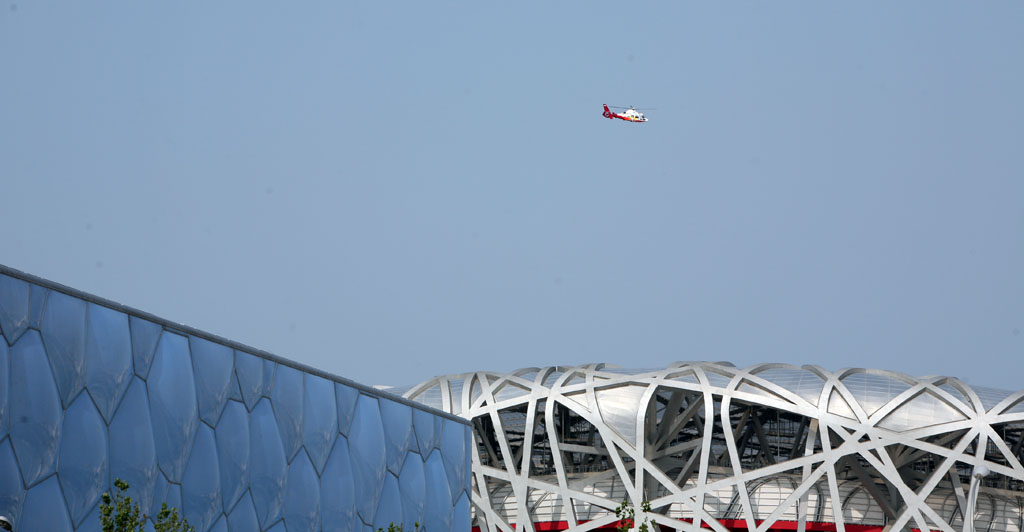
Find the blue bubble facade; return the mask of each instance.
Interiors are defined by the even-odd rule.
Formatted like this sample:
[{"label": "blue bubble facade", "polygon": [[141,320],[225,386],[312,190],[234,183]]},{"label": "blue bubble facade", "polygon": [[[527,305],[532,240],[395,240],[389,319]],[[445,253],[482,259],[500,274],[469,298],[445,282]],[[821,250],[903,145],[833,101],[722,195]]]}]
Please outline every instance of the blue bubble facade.
[{"label": "blue bubble facade", "polygon": [[129,494],[151,515],[165,502],[181,511],[198,532],[372,531],[400,522],[410,531],[417,522],[428,532],[470,530],[470,426],[463,420],[298,364],[17,272],[0,266],[0,514],[13,519],[17,532],[99,531],[99,499],[117,477],[130,482]]}]

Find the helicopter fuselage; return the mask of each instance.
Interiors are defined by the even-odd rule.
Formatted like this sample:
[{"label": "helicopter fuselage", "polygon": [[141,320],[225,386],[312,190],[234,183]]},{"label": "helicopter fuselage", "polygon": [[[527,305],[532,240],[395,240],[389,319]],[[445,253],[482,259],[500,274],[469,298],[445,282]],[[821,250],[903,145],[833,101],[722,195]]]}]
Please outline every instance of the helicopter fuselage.
[{"label": "helicopter fuselage", "polygon": [[645,122],[649,120],[640,112],[632,108],[630,108],[621,114],[611,111],[606,104],[604,108],[603,116],[610,119],[618,118],[619,119],[630,122]]}]

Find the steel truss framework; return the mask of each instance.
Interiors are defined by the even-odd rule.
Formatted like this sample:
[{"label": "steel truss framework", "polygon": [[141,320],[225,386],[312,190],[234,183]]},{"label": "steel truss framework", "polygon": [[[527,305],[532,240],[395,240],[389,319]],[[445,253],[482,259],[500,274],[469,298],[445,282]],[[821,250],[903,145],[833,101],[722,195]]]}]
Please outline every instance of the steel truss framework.
[{"label": "steel truss framework", "polygon": [[410,398],[470,419],[474,425],[473,472],[474,527],[492,531],[568,529],[581,532],[615,525],[614,508],[625,499],[638,508],[643,500],[651,501],[650,521],[667,528],[696,531],[702,524],[719,532],[738,529],[760,532],[771,530],[935,530],[960,532],[972,468],[983,463],[994,473],[984,480],[974,522],[979,532],[1020,531],[1024,498],[1024,391],[1013,393],[967,385],[954,377],[914,377],[894,372],[852,368],[831,372],[816,366],[765,364],[739,369],[727,363],[693,362],[655,370],[628,370],[597,364],[574,367],[525,368],[508,374],[480,372],[434,378],[398,392]]}]

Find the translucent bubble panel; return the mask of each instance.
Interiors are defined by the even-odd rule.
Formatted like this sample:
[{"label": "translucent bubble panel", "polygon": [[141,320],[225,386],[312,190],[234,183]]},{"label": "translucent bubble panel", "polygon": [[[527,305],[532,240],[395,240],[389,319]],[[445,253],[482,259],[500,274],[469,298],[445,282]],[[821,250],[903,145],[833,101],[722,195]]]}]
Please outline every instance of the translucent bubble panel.
[{"label": "translucent bubble panel", "polygon": [[209,528],[210,532],[228,532],[227,519],[222,514],[210,529]]},{"label": "translucent bubble panel", "polygon": [[313,464],[317,471],[322,471],[326,462],[335,439],[338,435],[336,405],[334,391],[334,383],[323,378],[305,373],[305,388],[303,430],[304,446]]},{"label": "translucent bubble panel", "polygon": [[216,436],[220,469],[220,479],[224,509],[226,511],[233,507],[236,502],[248,486],[249,459],[250,455],[249,420],[245,408],[241,403],[234,401],[229,401],[219,421],[216,432]]},{"label": "translucent bubble panel", "polygon": [[192,353],[192,358],[195,375],[195,380],[200,418],[211,426],[215,425],[227,398],[233,373],[234,356],[231,348],[194,336],[189,336],[189,343]]},{"label": "translucent bubble panel", "polygon": [[44,313],[41,332],[54,372],[59,393],[64,405],[69,405],[71,401],[84,386],[85,376],[85,341],[86,305],[84,301],[58,292],[51,292]]},{"label": "translucent bubble panel", "polygon": [[0,273],[0,330],[9,342],[15,342],[27,328],[29,324],[29,309],[30,285],[26,282]]},{"label": "translucent bubble panel", "polygon": [[427,458],[425,466],[425,473],[426,483],[429,487],[426,494],[424,523],[427,530],[451,530],[452,512],[451,491],[440,452],[436,451]]},{"label": "translucent bubble panel", "polygon": [[426,496],[426,484],[424,464],[420,456],[413,454],[407,459],[399,476],[399,489],[401,494],[402,508],[402,522],[407,525],[423,521],[423,513]]},{"label": "translucent bubble panel", "polygon": [[31,285],[30,293],[29,322],[29,327],[37,329],[41,327],[43,311],[45,307],[45,304],[49,291],[45,288],[35,285]]},{"label": "translucent bubble panel", "polygon": [[[383,487],[374,519],[374,529],[382,529],[387,530],[390,523],[402,524],[403,514],[401,495],[399,490],[397,478],[392,474],[388,473],[385,478]],[[408,523],[403,527],[407,530],[413,530],[413,523]]]},{"label": "translucent bubble panel", "polygon": [[98,499],[107,485],[107,433],[105,424],[88,395],[82,394],[66,411],[63,422],[58,475],[61,485],[66,495],[68,508],[73,523],[79,524]]},{"label": "translucent bubble panel", "polygon": [[[444,420],[443,425],[441,454],[444,463],[449,485],[454,486],[463,486],[468,484],[469,469],[467,432],[464,425],[452,420]],[[456,501],[460,494],[461,490],[452,492],[452,504]]]},{"label": "translucent bubble panel", "polygon": [[10,378],[10,436],[19,464],[25,484],[31,486],[55,470],[62,412],[60,401],[55,383],[41,338],[35,330],[28,330],[12,348]]},{"label": "translucent bubble panel", "polygon": [[128,386],[132,368],[132,358],[128,316],[124,314],[96,304],[89,304],[87,308],[88,320],[86,335],[86,386],[105,421],[109,422],[112,418],[114,410]]},{"label": "translucent bubble panel", "polygon": [[4,339],[0,337],[0,440],[6,436],[8,428],[8,405],[10,354],[10,350]]},{"label": "translucent bubble panel", "polygon": [[[168,496],[168,490],[169,484],[166,478],[162,473],[158,472],[156,476],[156,480],[153,492],[153,500],[150,515],[153,516],[157,515],[161,508],[161,503],[169,501]],[[150,526],[148,530],[152,530]]]},{"label": "translucent bubble panel", "polygon": [[155,351],[162,329],[160,325],[156,324],[135,316],[130,316],[130,324],[133,360],[136,374],[143,378],[147,378]]},{"label": "translucent bubble panel", "polygon": [[228,528],[229,532],[245,532],[258,530],[260,529],[254,505],[250,496],[246,493],[232,510],[228,517]]},{"label": "translucent bubble panel", "polygon": [[[180,484],[169,483],[167,487],[167,494],[164,500],[170,508],[175,508],[182,509],[182,501],[181,488]],[[185,515],[186,519],[189,516]]]},{"label": "translucent bubble panel", "polygon": [[357,400],[360,392],[355,388],[338,383],[336,387],[337,410],[338,416],[338,429],[341,434],[348,435],[353,417],[355,413]]},{"label": "translucent bubble panel", "polygon": [[272,393],[277,364],[270,360],[263,359],[263,374],[262,395],[265,397],[270,397]]},{"label": "translucent bubble panel", "polygon": [[193,373],[187,338],[165,331],[161,336],[153,362],[148,381],[150,406],[158,461],[161,469],[171,482],[180,482],[184,470],[185,462],[198,421]]},{"label": "translucent bubble panel", "polygon": [[303,373],[295,369],[285,366],[279,366],[276,371],[273,388],[273,402],[277,423],[281,433],[281,438],[286,455],[290,461],[302,444],[304,385]]},{"label": "translucent bubble panel", "polygon": [[182,483],[182,498],[184,514],[198,531],[205,531],[222,510],[220,495],[220,472],[214,431],[204,424],[200,424]]},{"label": "translucent bubble panel", "polygon": [[321,499],[319,478],[312,464],[306,455],[300,452],[290,466],[288,475],[286,496],[284,510],[284,520],[290,530],[308,531],[318,531],[320,527],[320,507]]},{"label": "translucent bubble panel", "polygon": [[229,390],[228,399],[230,399],[239,402],[243,402],[243,398],[241,394],[241,390],[236,375],[232,374],[231,378],[231,382],[229,385]]},{"label": "translucent bubble panel", "polygon": [[385,439],[380,414],[378,400],[360,393],[348,440],[352,461],[355,485],[359,487],[359,496],[357,500],[357,511],[365,522],[373,523],[373,516],[382,487],[386,468],[386,460]]},{"label": "translucent bubble panel", "polygon": [[413,432],[412,407],[387,399],[380,399],[381,414],[385,432],[387,449],[387,466],[390,471],[396,474],[400,472],[414,437]]},{"label": "translucent bubble panel", "polygon": [[17,523],[23,495],[20,472],[9,440],[0,441],[0,514],[13,518]]},{"label": "translucent bubble panel", "polygon": [[354,530],[358,520],[355,508],[356,495],[352,472],[348,442],[344,437],[339,437],[336,442],[321,477],[321,493],[323,526],[324,532],[338,532]]},{"label": "translucent bubble panel", "polygon": [[250,487],[260,524],[264,528],[280,517],[283,503],[287,466],[279,430],[269,401],[261,400],[256,406],[250,416]]},{"label": "translucent bubble panel", "polygon": [[235,351],[235,369],[242,396],[247,409],[251,410],[262,395],[263,385],[263,359],[240,351]]},{"label": "translucent bubble panel", "polygon": [[93,506],[92,510],[82,521],[75,530],[77,532],[102,532],[100,517],[100,505],[97,504]]},{"label": "translucent bubble panel", "polygon": [[435,434],[441,431],[437,428],[440,424],[441,419],[427,411],[417,409],[413,412],[414,430],[420,453],[423,456],[428,456],[436,446]]},{"label": "translucent bubble panel", "polygon": [[468,493],[464,492],[456,504],[453,511],[453,525],[452,532],[471,532],[470,513],[470,503]]},{"label": "translucent bubble panel", "polygon": [[139,502],[142,508],[151,508],[153,501],[153,496],[158,474],[155,444],[153,436],[149,404],[144,381],[138,378],[134,378],[109,427],[110,473],[111,480],[120,478],[129,483],[128,495]]},{"label": "translucent bubble panel", "polygon": [[19,531],[60,532],[72,532],[73,528],[67,512],[63,495],[56,476],[51,477],[28,491],[21,518],[17,525]]}]

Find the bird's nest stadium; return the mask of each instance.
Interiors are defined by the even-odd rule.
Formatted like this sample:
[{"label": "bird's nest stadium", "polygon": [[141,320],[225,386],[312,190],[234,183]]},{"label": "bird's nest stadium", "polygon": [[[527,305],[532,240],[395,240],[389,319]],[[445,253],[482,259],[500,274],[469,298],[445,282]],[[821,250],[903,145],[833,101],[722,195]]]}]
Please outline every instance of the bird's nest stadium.
[{"label": "bird's nest stadium", "polygon": [[844,532],[934,531],[1021,532],[1024,507],[1024,393],[969,386],[954,377],[915,377],[888,371],[862,369],[826,370],[819,367],[764,364],[741,369],[726,363],[694,362],[652,370],[623,369],[599,364],[571,367],[528,368],[505,374],[478,372],[434,378],[414,386],[390,391],[472,420],[475,434],[473,453],[473,526],[481,531],[584,530],[615,528],[618,519],[613,511],[624,499],[639,509],[643,500],[650,502],[649,522],[665,530]]}]

